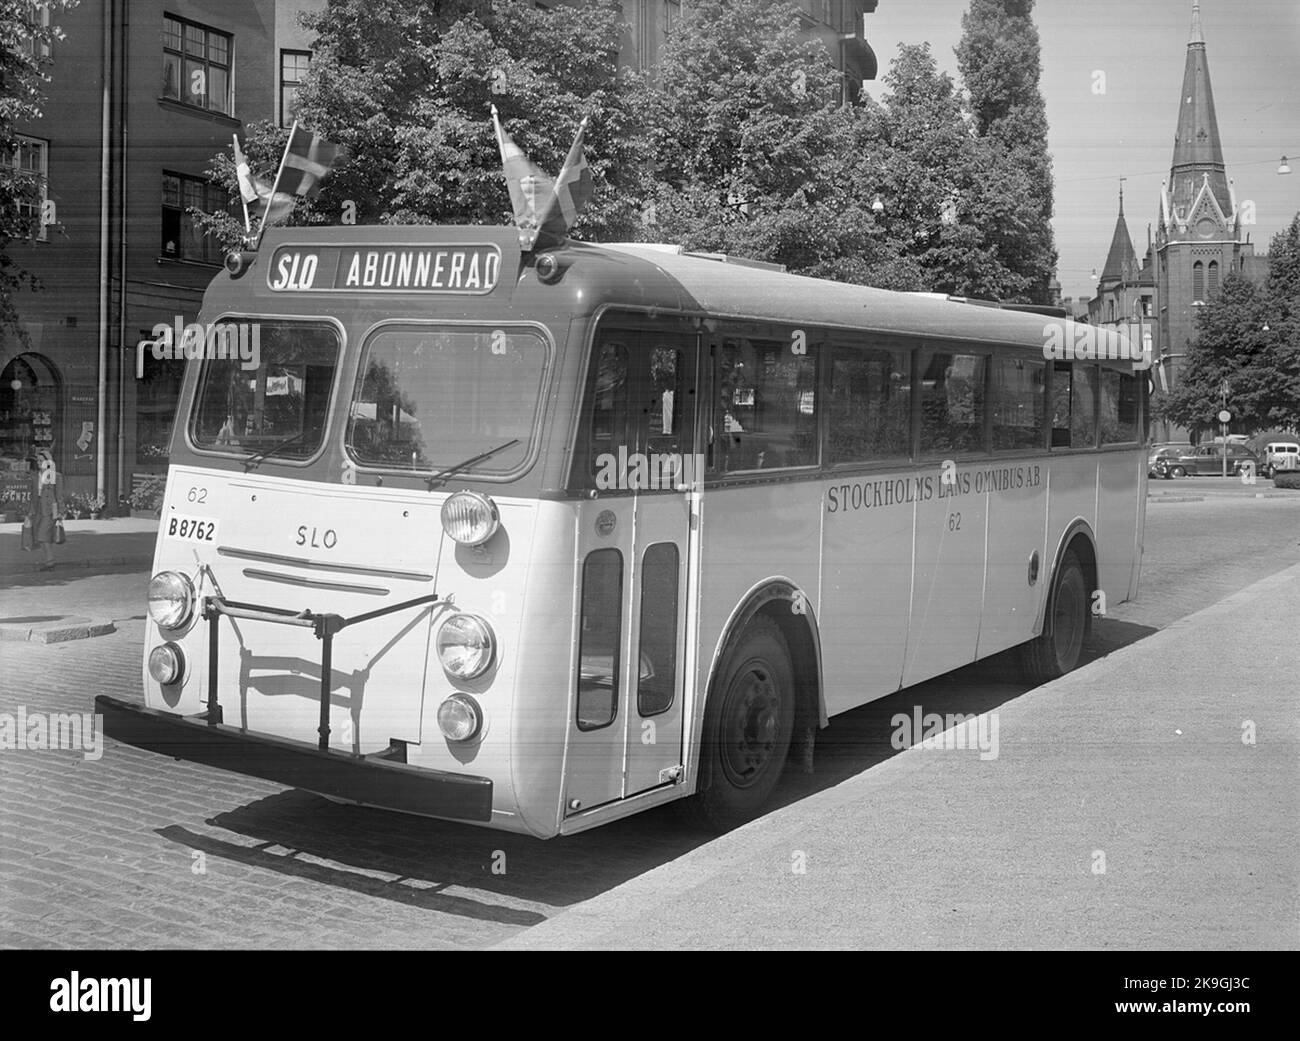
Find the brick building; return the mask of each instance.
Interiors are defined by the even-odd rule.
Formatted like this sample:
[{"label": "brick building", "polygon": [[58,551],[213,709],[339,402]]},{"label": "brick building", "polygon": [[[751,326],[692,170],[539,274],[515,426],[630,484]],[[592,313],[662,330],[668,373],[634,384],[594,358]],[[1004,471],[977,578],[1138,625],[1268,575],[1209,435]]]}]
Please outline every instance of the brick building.
[{"label": "brick building", "polygon": [[182,372],[180,363],[146,358],[138,379],[136,345],[158,322],[194,321],[206,286],[222,263],[214,245],[197,233],[185,209],[223,204],[206,175],[211,160],[248,121],[286,117],[311,47],[296,19],[298,10],[321,7],[326,0],[240,0],[106,0],[83,4],[57,17],[67,38],[54,44],[43,119],[21,128],[20,159],[53,204],[52,220],[32,242],[10,244],[11,255],[44,282],[44,291],[22,293],[17,302],[29,345],[0,335],[0,486],[8,514],[21,512],[25,480],[23,458],[35,448],[50,451],[70,491],[103,491],[110,502],[130,490],[134,475],[166,470],[166,447]]}]

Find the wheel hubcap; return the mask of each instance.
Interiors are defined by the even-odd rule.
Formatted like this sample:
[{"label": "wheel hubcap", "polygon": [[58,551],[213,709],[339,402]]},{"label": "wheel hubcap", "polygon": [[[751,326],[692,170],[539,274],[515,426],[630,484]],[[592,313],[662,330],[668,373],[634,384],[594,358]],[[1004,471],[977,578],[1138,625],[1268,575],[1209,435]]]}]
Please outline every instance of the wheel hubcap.
[{"label": "wheel hubcap", "polygon": [[773,680],[772,670],[763,662],[753,662],[737,675],[730,687],[723,707],[720,731],[722,736],[721,761],[731,783],[737,787],[749,787],[763,775],[772,762],[781,721],[781,694]]}]

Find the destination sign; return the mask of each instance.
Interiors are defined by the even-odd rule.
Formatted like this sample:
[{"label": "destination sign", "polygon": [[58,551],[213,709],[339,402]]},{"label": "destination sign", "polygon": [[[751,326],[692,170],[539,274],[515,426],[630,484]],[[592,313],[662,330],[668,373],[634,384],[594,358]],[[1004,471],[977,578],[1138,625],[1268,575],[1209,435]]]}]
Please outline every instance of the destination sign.
[{"label": "destination sign", "polygon": [[357,291],[362,292],[406,292],[484,294],[494,290],[500,277],[501,251],[493,244],[445,245],[388,247],[374,246],[331,246],[311,247],[284,245],[275,249],[267,274],[267,285],[272,291],[301,292]]}]

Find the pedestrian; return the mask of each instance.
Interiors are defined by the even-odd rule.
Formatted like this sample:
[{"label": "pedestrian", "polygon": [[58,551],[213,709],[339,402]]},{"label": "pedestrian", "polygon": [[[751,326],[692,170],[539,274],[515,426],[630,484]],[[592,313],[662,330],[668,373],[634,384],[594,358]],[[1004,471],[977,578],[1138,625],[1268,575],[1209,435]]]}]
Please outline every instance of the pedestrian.
[{"label": "pedestrian", "polygon": [[37,570],[50,570],[54,569],[53,551],[56,535],[56,523],[61,525],[63,518],[63,508],[60,479],[57,473],[53,459],[47,455],[28,456],[32,479],[31,492],[31,514],[30,519],[32,539],[42,558],[37,565]]}]

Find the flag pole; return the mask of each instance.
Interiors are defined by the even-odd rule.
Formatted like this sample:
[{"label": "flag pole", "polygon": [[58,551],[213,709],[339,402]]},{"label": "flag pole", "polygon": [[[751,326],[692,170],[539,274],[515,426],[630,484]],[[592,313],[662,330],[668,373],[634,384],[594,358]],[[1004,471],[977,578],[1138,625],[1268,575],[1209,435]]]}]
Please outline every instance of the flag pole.
[{"label": "flag pole", "polygon": [[266,229],[266,221],[272,210],[280,181],[287,159],[297,126],[298,122],[295,118],[286,142],[285,149],[274,180],[271,191],[264,209],[257,237],[252,249],[256,250],[259,246]]},{"label": "flag pole", "polygon": [[237,134],[232,134],[232,138],[234,142],[234,153],[236,164],[236,184],[242,205],[246,234],[251,235],[251,224],[247,201],[244,197],[242,186],[239,182],[238,165],[240,153]]}]

